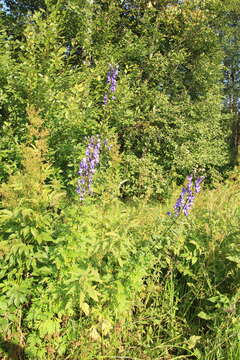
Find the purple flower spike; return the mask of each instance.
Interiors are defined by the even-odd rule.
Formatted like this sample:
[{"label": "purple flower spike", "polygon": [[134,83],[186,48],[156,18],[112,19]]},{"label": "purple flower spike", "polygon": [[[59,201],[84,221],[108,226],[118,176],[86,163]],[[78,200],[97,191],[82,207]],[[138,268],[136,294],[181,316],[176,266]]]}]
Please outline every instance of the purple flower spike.
[{"label": "purple flower spike", "polygon": [[108,101],[108,97],[105,93],[104,100],[104,104],[106,105]]},{"label": "purple flower spike", "polygon": [[[109,90],[112,93],[116,91],[117,82],[118,70],[118,66],[116,66],[110,65],[110,68],[107,74],[107,78],[106,83],[110,85]],[[104,104],[106,105],[108,101],[108,96],[109,95],[105,94],[104,99]],[[112,99],[115,99],[114,95],[113,97],[112,95]]]},{"label": "purple flower spike", "polygon": [[[78,185],[76,191],[79,195],[81,201],[83,201],[86,195],[92,193],[92,189],[93,177],[96,171],[97,166],[99,165],[100,159],[100,153],[102,145],[99,135],[93,136],[89,139],[89,143],[86,149],[85,153],[85,157],[80,162],[78,174],[79,174]],[[104,140],[103,145],[108,148],[108,141]]]},{"label": "purple flower spike", "polygon": [[[179,216],[181,212],[182,211],[185,216],[188,216],[189,214],[190,209],[192,208],[195,197],[196,194],[200,192],[200,185],[203,180],[205,177],[203,176],[199,177],[195,180],[195,184],[193,184],[193,176],[191,175],[187,177],[188,182],[186,186],[187,187],[183,187],[181,193],[174,206],[174,210],[175,216]],[[169,215],[172,213],[168,212],[167,214]]]},{"label": "purple flower spike", "polygon": [[83,200],[85,195],[92,192],[91,186],[93,177],[93,175],[95,172],[95,167],[98,165],[100,157],[99,157],[101,145],[100,140],[98,136],[94,137],[91,137],[89,143],[85,152],[86,157],[84,157],[80,163],[79,170],[78,174],[79,174],[78,186],[76,191],[80,196],[80,200]]},{"label": "purple flower spike", "polygon": [[195,192],[198,193],[200,192],[200,185],[202,181],[203,181],[205,177],[203,175],[202,177],[198,177],[195,183]]}]

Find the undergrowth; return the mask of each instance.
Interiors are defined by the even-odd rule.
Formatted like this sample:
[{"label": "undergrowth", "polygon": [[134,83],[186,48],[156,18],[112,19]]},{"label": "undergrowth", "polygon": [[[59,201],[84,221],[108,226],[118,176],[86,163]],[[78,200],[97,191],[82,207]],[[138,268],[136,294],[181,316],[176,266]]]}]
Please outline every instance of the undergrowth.
[{"label": "undergrowth", "polygon": [[[1,185],[2,207],[0,211],[0,248],[1,258],[0,283],[1,291],[0,300],[1,358],[50,360],[54,359],[85,360],[95,359],[162,360],[188,359],[211,360],[238,360],[240,356],[240,324],[239,320],[240,278],[239,183],[235,181],[220,185],[213,190],[206,190],[198,195],[189,216],[167,216],[177,197],[179,189],[172,190],[172,198],[168,204],[152,203],[143,199],[134,203],[124,203],[117,199],[111,182],[110,194],[106,191],[82,202],[77,199],[67,199],[53,172],[47,157],[47,133],[37,111],[29,106],[29,140],[21,149],[22,157],[20,171],[10,176],[8,182]],[[117,160],[115,148],[113,154]]]}]

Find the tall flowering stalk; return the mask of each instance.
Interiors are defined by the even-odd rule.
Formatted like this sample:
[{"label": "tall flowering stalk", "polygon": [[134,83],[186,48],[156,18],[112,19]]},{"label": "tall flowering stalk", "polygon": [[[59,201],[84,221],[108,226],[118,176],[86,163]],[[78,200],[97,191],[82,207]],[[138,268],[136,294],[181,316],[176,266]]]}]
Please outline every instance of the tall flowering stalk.
[{"label": "tall flowering stalk", "polygon": [[[118,70],[118,66],[116,66],[110,65],[110,68],[107,74],[107,79],[106,81],[108,85],[109,83],[109,91],[113,93],[116,91],[117,82]],[[104,104],[106,105],[108,101],[108,94],[105,94],[104,99]],[[112,96],[112,99],[115,99],[115,96]]]},{"label": "tall flowering stalk", "polygon": [[[85,152],[85,156],[80,162],[78,174],[79,174],[78,185],[76,190],[79,195],[81,201],[84,200],[85,196],[91,194],[92,192],[93,177],[96,171],[96,169],[100,161],[100,154],[102,147],[101,139],[99,135],[91,137],[88,145]],[[107,147],[109,151],[111,147],[108,145],[108,141],[105,139],[103,142],[103,146]]]},{"label": "tall flowering stalk", "polygon": [[[194,200],[196,196],[196,194],[200,192],[200,185],[203,180],[205,178],[204,176],[198,177],[194,182],[193,180],[193,176],[191,175],[187,177],[188,182],[186,186],[187,187],[183,187],[181,193],[174,206],[174,212],[175,216],[179,216],[182,211],[185,216],[189,216],[189,212],[193,205]],[[172,215],[172,213],[168,211],[167,215]]]},{"label": "tall flowering stalk", "polygon": [[88,145],[85,153],[85,157],[81,160],[78,173],[79,175],[77,190],[76,190],[80,197],[80,200],[83,200],[85,196],[91,193],[92,189],[93,177],[100,160],[100,156],[101,142],[99,136],[92,136]]}]

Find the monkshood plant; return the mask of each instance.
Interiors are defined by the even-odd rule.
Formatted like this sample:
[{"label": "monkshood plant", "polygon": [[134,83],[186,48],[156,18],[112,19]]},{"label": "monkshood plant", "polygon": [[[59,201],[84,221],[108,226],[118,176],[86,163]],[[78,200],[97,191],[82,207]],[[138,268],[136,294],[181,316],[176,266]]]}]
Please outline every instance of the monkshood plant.
[{"label": "monkshood plant", "polygon": [[103,147],[104,147],[110,150],[111,146],[109,146],[107,140],[101,141],[100,136],[96,135],[91,137],[85,152],[85,156],[80,162],[78,174],[79,174],[78,185],[76,190],[79,195],[81,201],[83,201],[85,197],[93,192],[92,186],[93,182],[93,178],[100,161],[100,153]]},{"label": "monkshood plant", "polygon": [[194,200],[196,196],[200,191],[200,185],[204,179],[205,177],[203,176],[197,177],[194,182],[193,177],[193,175],[191,175],[187,177],[188,182],[186,186],[182,188],[182,189],[181,193],[174,206],[174,213],[168,212],[167,214],[171,216],[171,215],[175,215],[177,218],[182,212],[185,216],[189,216],[189,212],[193,205]]},{"label": "monkshood plant", "polygon": [[[190,222],[182,221],[178,221],[182,214],[186,217],[188,217],[196,196],[200,191],[200,185],[206,176],[199,176],[189,175],[187,178],[187,184],[181,188],[182,190],[173,207],[173,212],[168,211],[166,214],[168,215],[164,224],[164,231],[160,233],[152,235],[153,243],[151,248],[153,252],[156,256],[157,267],[159,266],[159,262],[161,263],[160,268],[167,266],[178,256],[185,251],[185,235],[183,235],[188,228],[191,227]],[[167,249],[167,253],[163,252]],[[163,251],[161,250],[166,249]]]},{"label": "monkshood plant", "polygon": [[[110,65],[110,68],[107,74],[107,79],[106,81],[108,85],[109,83],[109,92],[110,92],[114,93],[116,90],[117,81],[118,71],[118,66],[116,66]],[[108,103],[109,97],[108,99],[108,94],[105,94],[104,99],[104,103],[105,105]],[[113,101],[115,98],[114,94],[112,97]]]}]

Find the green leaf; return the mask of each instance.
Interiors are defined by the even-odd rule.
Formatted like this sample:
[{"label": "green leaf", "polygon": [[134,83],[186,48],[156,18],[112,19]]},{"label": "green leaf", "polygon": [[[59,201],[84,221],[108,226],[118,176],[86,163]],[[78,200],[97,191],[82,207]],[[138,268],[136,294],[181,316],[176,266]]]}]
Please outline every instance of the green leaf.
[{"label": "green leaf", "polygon": [[212,316],[208,314],[206,314],[206,313],[202,311],[198,313],[198,317],[205,320],[211,320],[212,318]]},{"label": "green leaf", "polygon": [[38,328],[39,330],[39,334],[41,338],[42,338],[47,335],[52,335],[60,331],[60,326],[59,321],[55,319],[56,320],[51,319],[47,319],[47,320],[42,321]]},{"label": "green leaf", "polygon": [[86,316],[88,316],[90,311],[89,305],[85,302],[84,302],[80,304],[80,307],[82,311],[83,311]]},{"label": "green leaf", "polygon": [[86,291],[87,291],[88,296],[93,299],[93,300],[98,301],[98,297],[100,296],[100,293],[96,291],[94,287],[92,286],[88,286]]},{"label": "green leaf", "polygon": [[199,341],[201,338],[201,336],[198,336],[194,335],[190,337],[188,341],[188,347],[189,349],[193,349]]}]

